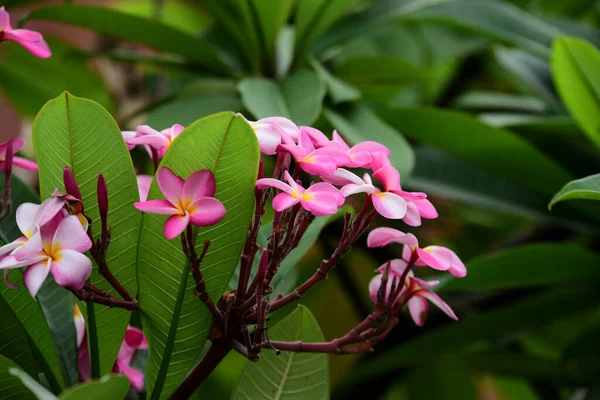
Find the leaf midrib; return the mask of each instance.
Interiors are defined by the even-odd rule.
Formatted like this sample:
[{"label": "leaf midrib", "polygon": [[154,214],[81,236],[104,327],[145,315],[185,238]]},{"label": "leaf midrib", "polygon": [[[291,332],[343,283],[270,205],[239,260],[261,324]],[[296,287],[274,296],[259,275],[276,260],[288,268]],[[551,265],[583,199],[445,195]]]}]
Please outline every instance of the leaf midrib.
[{"label": "leaf midrib", "polygon": [[[294,352],[290,352],[289,359],[282,376],[281,383],[275,396],[274,400],[280,400],[283,392],[284,387],[296,353]],[[296,334],[293,341],[298,341],[299,339],[300,332],[304,317],[304,313],[302,313],[300,318],[300,322],[297,326]]]}]

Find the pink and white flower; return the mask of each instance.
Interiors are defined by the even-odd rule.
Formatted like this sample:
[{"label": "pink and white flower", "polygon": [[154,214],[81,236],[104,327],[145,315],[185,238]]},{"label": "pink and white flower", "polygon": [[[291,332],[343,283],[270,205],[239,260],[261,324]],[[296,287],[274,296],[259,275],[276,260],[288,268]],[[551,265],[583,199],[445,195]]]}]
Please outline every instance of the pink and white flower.
[{"label": "pink and white flower", "polygon": [[147,175],[137,175],[137,179],[138,189],[140,200],[141,202],[145,202],[147,199],[152,181],[154,177]]},{"label": "pink and white flower", "polygon": [[428,266],[434,269],[442,271],[447,271],[454,276],[460,278],[467,275],[467,271],[465,265],[453,251],[445,247],[439,246],[428,246],[423,248],[419,248],[418,239],[412,234],[407,234],[392,228],[381,227],[375,229],[370,232],[367,238],[367,244],[369,248],[378,247],[382,247],[392,243],[404,244],[403,257],[407,262],[413,256],[417,257],[415,264],[417,266]]},{"label": "pink and white flower", "polygon": [[255,187],[262,189],[269,187],[275,187],[283,192],[275,196],[273,200],[273,207],[275,211],[280,212],[293,206],[300,203],[303,208],[317,216],[321,216],[335,214],[340,206],[344,204],[345,199],[338,189],[328,183],[323,182],[317,183],[305,189],[296,182],[286,170],[283,175],[288,184],[276,179],[268,178],[259,179]]},{"label": "pink and white flower", "polygon": [[[28,170],[37,170],[38,166],[35,162],[19,157],[14,156],[25,144],[24,140],[17,138],[0,144],[0,168],[3,168],[5,160],[8,143],[12,141],[12,164]],[[0,13],[1,16],[1,10]]]},{"label": "pink and white flower", "polygon": [[162,158],[171,144],[175,139],[185,128],[177,123],[170,128],[165,129],[160,132],[146,125],[138,126],[136,130],[138,136],[125,142],[129,145],[138,145],[140,144],[147,145],[158,151],[159,158]]},{"label": "pink and white flower", "polygon": [[18,43],[35,56],[41,58],[49,58],[52,54],[47,44],[40,33],[32,30],[24,29],[13,29],[10,23],[10,17],[8,12],[6,12],[4,7],[0,7],[0,42],[10,40]]},{"label": "pink and white flower", "polygon": [[129,151],[136,147],[136,144],[131,144],[130,141],[134,139],[138,136],[137,131],[121,131],[122,135],[125,142]]},{"label": "pink and white flower", "polygon": [[255,132],[259,145],[261,153],[267,155],[271,155],[276,154],[278,145],[280,145],[282,141],[282,136],[286,135],[296,141],[299,139],[300,133],[298,126],[288,119],[283,117],[269,117],[254,121],[247,121]]},{"label": "pink and white flower", "polygon": [[156,214],[170,215],[164,226],[164,233],[168,240],[180,235],[190,223],[196,226],[211,226],[222,220],[226,214],[225,208],[219,200],[215,199],[216,185],[212,172],[208,170],[200,170],[193,173],[185,180],[176,175],[168,168],[162,168],[158,171],[157,178],[158,184],[166,200],[151,200],[134,203],[134,207],[141,211]]}]

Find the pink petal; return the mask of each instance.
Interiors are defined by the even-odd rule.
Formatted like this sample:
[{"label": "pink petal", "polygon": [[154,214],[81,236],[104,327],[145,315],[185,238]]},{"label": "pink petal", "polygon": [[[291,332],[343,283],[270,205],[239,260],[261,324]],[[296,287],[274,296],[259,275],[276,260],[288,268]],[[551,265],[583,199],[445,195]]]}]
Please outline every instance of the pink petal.
[{"label": "pink petal", "polygon": [[148,349],[148,344],[146,338],[142,330],[138,328],[132,326],[128,326],[126,332],[124,340],[127,344],[129,346],[135,349]]},{"label": "pink petal", "polygon": [[420,290],[414,293],[415,296],[419,296],[425,298],[441,310],[447,315],[454,320],[458,320],[458,318],[449,305],[442,300],[438,295],[430,291],[426,290]]},{"label": "pink petal", "polygon": [[35,162],[19,157],[13,157],[13,164],[27,170],[38,170],[38,166]]},{"label": "pink petal", "polygon": [[331,215],[336,213],[338,209],[338,201],[335,195],[325,192],[315,192],[310,194],[310,200],[305,200],[301,198],[301,203],[304,208],[309,211],[316,216],[320,216]]},{"label": "pink petal", "polygon": [[407,201],[407,212],[404,218],[403,217],[403,222],[410,226],[420,226],[421,224],[421,217],[417,208],[412,201]]},{"label": "pink petal", "polygon": [[92,269],[92,262],[87,256],[75,250],[68,249],[64,249],[55,254],[55,258],[51,265],[50,271],[58,285],[66,288],[70,288],[78,290],[82,288],[90,276]]},{"label": "pink petal", "polygon": [[373,141],[366,141],[357,144],[351,148],[351,152],[361,153],[364,152],[371,154],[380,153],[377,157],[382,157],[389,158],[390,154],[390,150],[385,146],[380,143]]},{"label": "pink petal", "polygon": [[453,258],[452,265],[449,271],[453,276],[460,278],[464,277],[467,275],[467,271],[465,266],[464,264],[457,255],[453,252]]},{"label": "pink petal", "polygon": [[390,264],[390,274],[399,278],[400,278],[406,268],[408,264],[406,260],[400,259],[392,259],[387,262],[381,265],[376,271],[382,275],[385,271],[389,262]]},{"label": "pink petal", "polygon": [[167,239],[172,239],[180,235],[186,228],[189,222],[190,218],[188,212],[184,215],[173,215],[167,219],[163,230],[164,234]]},{"label": "pink petal", "polygon": [[377,247],[381,247],[385,246],[390,243],[394,243],[405,244],[411,246],[418,246],[418,242],[415,236],[411,234],[407,234],[395,229],[391,228],[384,227],[380,227],[375,229],[370,232],[367,238],[367,244],[369,248]]},{"label": "pink petal", "polygon": [[90,381],[92,377],[91,368],[91,363],[87,346],[87,342],[84,342],[82,347],[78,351],[78,369],[80,376],[81,380],[85,382]]},{"label": "pink petal", "polygon": [[138,193],[139,191],[140,202],[146,202],[149,192],[153,177],[148,175],[137,175]]},{"label": "pink petal", "polygon": [[332,142],[319,130],[315,128],[307,126],[303,126],[299,128],[306,133],[309,137],[314,146],[318,148],[327,146],[332,145],[339,145],[339,143]]},{"label": "pink petal", "polygon": [[336,203],[338,207],[344,204],[345,200],[344,196],[342,195],[340,191],[332,185],[328,183],[321,182],[314,184],[305,191],[311,195],[317,192],[325,192],[330,194],[334,196],[336,200]]},{"label": "pink petal", "polygon": [[[370,281],[369,286],[369,295],[372,301],[375,302],[377,301],[377,294],[382,283],[383,278],[383,274],[378,274]],[[390,298],[389,299],[391,288],[392,290],[393,279],[388,279],[385,296],[386,301],[389,302]],[[398,299],[394,299],[394,303],[395,301]]]},{"label": "pink petal", "polygon": [[348,184],[343,187],[340,191],[344,197],[346,197],[359,193],[365,193],[370,194],[374,193],[376,189],[373,185],[365,184],[361,185],[353,184]]},{"label": "pink petal", "polygon": [[193,225],[200,226],[211,226],[221,221],[226,216],[226,210],[223,204],[218,200],[212,197],[203,197],[196,200],[187,207],[190,215],[190,221]]},{"label": "pink petal", "polygon": [[6,149],[8,145],[9,142],[12,142],[12,155],[14,155],[23,148],[25,142],[23,139],[19,138],[15,138],[1,144],[0,145],[0,153],[4,159],[6,153]]},{"label": "pink petal", "polygon": [[52,242],[53,246],[59,246],[59,248],[73,250],[80,253],[84,253],[90,249],[93,244],[87,234],[84,230],[78,218],[74,215],[70,215],[63,220],[58,227],[54,235]]},{"label": "pink petal", "polygon": [[33,203],[23,203],[17,208],[16,215],[16,223],[20,230],[26,237],[30,237],[34,234],[37,229],[37,225],[39,221],[38,216],[38,211],[41,206]]},{"label": "pink petal", "polygon": [[6,286],[10,289],[18,289],[19,287],[20,286],[11,283],[9,279],[9,269],[4,269],[4,279]]},{"label": "pink petal", "polygon": [[173,173],[169,168],[163,167],[158,171],[157,178],[158,184],[165,198],[173,204],[177,204],[181,200],[184,183],[183,179]]},{"label": "pink petal", "polygon": [[216,191],[216,185],[213,173],[209,170],[200,170],[191,174],[186,180],[183,186],[182,195],[183,199],[189,199],[193,201],[198,198],[203,197],[213,197]]},{"label": "pink petal", "polygon": [[418,296],[412,296],[408,302],[408,306],[409,312],[413,320],[417,326],[422,327],[424,324],[427,318],[428,309],[429,307],[426,299]]},{"label": "pink petal", "polygon": [[25,271],[23,275],[23,281],[31,296],[35,298],[37,293],[50,272],[50,266],[51,260],[49,259],[42,262],[36,263],[28,267]]},{"label": "pink petal", "polygon": [[135,208],[141,211],[154,214],[158,214],[169,215],[178,214],[180,211],[173,206],[169,201],[165,200],[147,200],[149,201],[137,202],[133,204]]},{"label": "pink petal", "polygon": [[450,269],[452,265],[454,253],[450,250],[444,247],[438,246],[429,246],[422,249],[417,250],[419,257],[424,263],[434,269],[439,270],[446,271]]},{"label": "pink petal", "polygon": [[386,192],[397,190],[401,190],[400,181],[400,174],[395,168],[390,165],[382,167],[373,173],[373,177],[377,179],[382,183],[384,187]]},{"label": "pink petal", "polygon": [[140,371],[127,365],[121,361],[117,360],[117,367],[121,373],[123,373],[129,380],[132,386],[138,393],[143,391],[144,387],[144,374]]},{"label": "pink petal", "polygon": [[374,207],[381,216],[390,219],[402,219],[406,215],[407,207],[406,201],[401,197],[393,193],[386,192],[382,193],[374,193],[371,197]]},{"label": "pink petal", "polygon": [[372,159],[371,166],[372,171],[376,172],[377,171],[382,168],[389,166],[391,166],[391,164],[388,157],[385,153],[380,152],[376,152],[371,154]]},{"label": "pink petal", "polygon": [[337,168],[333,175],[321,177],[324,181],[335,185],[341,185],[354,184],[361,185],[365,184],[364,180],[355,174],[345,169],[341,168]]},{"label": "pink petal", "polygon": [[301,196],[294,197],[286,193],[280,193],[274,197],[272,204],[274,211],[280,212],[293,206],[301,201]]},{"label": "pink petal", "polygon": [[421,217],[428,219],[433,219],[438,217],[438,214],[435,208],[429,200],[425,199],[416,199],[411,201],[417,208]]},{"label": "pink petal", "polygon": [[12,28],[10,24],[10,18],[9,13],[5,11],[4,7],[0,7],[0,31],[11,30],[12,30]]},{"label": "pink petal", "polygon": [[332,158],[338,166],[342,166],[350,162],[350,159],[346,151],[339,147],[335,146],[330,146],[326,147],[323,147],[312,152],[306,158],[312,158],[316,160],[327,159]]},{"label": "pink petal", "polygon": [[336,129],[335,131],[334,129],[332,136],[332,141],[340,145],[341,148],[346,151],[346,152],[350,150],[350,148],[346,142],[344,140],[339,134]]},{"label": "pink petal", "polygon": [[[5,257],[0,263],[0,268],[4,267],[8,268],[12,268],[16,267],[15,262],[19,262],[19,266],[23,266],[33,264],[33,262],[29,262],[30,260],[41,257],[46,258],[46,256],[43,250],[42,234],[38,231],[21,246],[18,251],[15,252],[11,255],[14,256],[14,261],[12,265],[8,266],[8,257]],[[40,261],[39,259],[34,262]]]},{"label": "pink petal", "polygon": [[372,159],[371,154],[364,152],[357,152],[350,150],[347,154],[350,161],[345,165],[352,168],[357,168],[366,167],[371,164]]},{"label": "pink petal", "polygon": [[330,176],[334,174],[336,169],[337,169],[338,165],[332,158],[327,157],[325,158],[321,157],[320,159],[314,159],[310,161],[298,161],[298,164],[301,168],[303,170],[309,174],[319,176]]},{"label": "pink petal", "polygon": [[82,345],[85,338],[86,328],[85,321],[77,304],[74,304],[74,323],[76,331],[77,349]]},{"label": "pink petal", "polygon": [[49,58],[52,54],[47,44],[40,33],[25,29],[15,29],[17,30],[5,31],[3,36],[7,39],[12,40],[18,43],[35,56],[41,58]]},{"label": "pink petal", "polygon": [[174,124],[171,128],[168,128],[160,132],[166,137],[169,138],[171,143],[185,128],[182,125],[178,124]]},{"label": "pink petal", "polygon": [[276,154],[278,145],[282,144],[281,143],[281,135],[280,131],[278,127],[272,123],[263,123],[260,121],[255,122],[250,124],[254,131],[256,135],[259,145],[260,150],[262,154],[271,155]]},{"label": "pink petal", "polygon": [[299,147],[294,144],[281,144],[277,146],[277,152],[286,152],[292,155],[292,157],[296,160],[301,160],[305,158],[307,153],[306,152],[303,148]]},{"label": "pink petal", "polygon": [[[42,226],[53,220],[58,224],[62,219],[62,215],[66,212],[63,208],[65,204],[65,199],[58,197],[50,197],[43,202],[38,209],[36,217],[37,221],[37,225]],[[60,212],[61,216],[57,217]]]},{"label": "pink petal", "polygon": [[141,125],[136,128],[136,132],[140,135],[154,136],[158,136],[165,137],[161,135],[161,133],[147,125]]},{"label": "pink petal", "polygon": [[135,131],[122,131],[122,135],[125,142],[129,151],[136,147],[135,144],[133,144],[129,143],[129,142],[137,137],[137,132]]},{"label": "pink petal", "polygon": [[304,149],[304,151],[308,154],[314,151],[315,151],[315,147],[307,132],[305,128],[300,128],[300,135],[298,143],[298,146]]},{"label": "pink petal", "polygon": [[274,187],[286,193],[289,193],[293,191],[291,187],[283,182],[280,181],[276,179],[270,178],[265,178],[257,180],[256,187],[259,189],[263,189],[267,187]]},{"label": "pink petal", "polygon": [[139,136],[128,141],[128,145],[148,145],[152,147],[157,150],[161,150],[164,147],[168,147],[170,143],[168,139],[163,136],[159,134],[157,135],[147,135]]}]

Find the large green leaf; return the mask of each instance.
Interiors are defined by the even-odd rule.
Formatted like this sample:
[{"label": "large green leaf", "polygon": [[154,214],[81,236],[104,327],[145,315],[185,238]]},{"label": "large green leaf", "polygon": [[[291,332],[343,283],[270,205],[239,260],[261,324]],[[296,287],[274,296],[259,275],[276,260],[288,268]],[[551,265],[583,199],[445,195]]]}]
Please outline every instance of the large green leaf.
[{"label": "large green leaf", "polygon": [[600,52],[592,44],[580,39],[564,37],[555,41],[552,56],[552,70],[555,83],[562,99],[570,113],[582,129],[588,136],[590,140],[600,147],[600,72]]},{"label": "large green leaf", "polygon": [[[81,191],[86,213],[95,222],[93,231],[97,237],[101,232],[97,225],[99,221],[96,193],[97,178],[99,173],[103,174],[108,185],[109,203],[108,224],[113,232],[107,256],[107,263],[113,274],[132,295],[137,294],[136,269],[135,271],[136,251],[141,214],[133,208],[133,204],[138,198],[137,184],[133,165],[120,131],[112,117],[100,106],[94,102],[66,93],[47,103],[37,116],[33,126],[33,140],[38,160],[40,177],[40,190],[42,198],[48,198],[55,188],[63,188],[63,167],[69,166],[74,173]],[[100,374],[109,373],[112,369],[131,314],[126,310],[88,304],[88,336],[97,335],[99,349],[101,356],[99,360],[92,359],[93,364],[99,362]],[[117,293],[99,274],[95,267],[90,279],[91,283],[117,297]],[[91,324],[89,320],[95,320],[95,327]]]},{"label": "large green leaf", "polygon": [[98,380],[85,383],[61,393],[60,398],[62,400],[78,400],[83,399],[90,400],[121,399],[125,398],[130,386],[129,380],[125,375],[115,376],[106,375]]},{"label": "large green leaf", "polygon": [[[502,290],[535,286],[542,286],[551,285],[558,286],[562,284],[600,280],[600,255],[580,247],[567,244],[533,244],[481,257],[472,261],[467,264],[468,275],[462,279],[451,279],[443,286],[443,290],[460,290],[479,291]],[[569,268],[564,267],[569,264]]]},{"label": "large green leaf", "polygon": [[407,376],[407,387],[408,395],[411,400],[450,399],[473,400],[477,399],[475,387],[466,365],[458,356],[446,354],[432,360],[429,360],[418,366]]},{"label": "large green leaf", "polygon": [[[213,227],[198,229],[196,241],[199,250],[205,240],[211,240],[211,245],[202,265],[202,269],[209,292],[214,301],[218,300],[236,267],[254,210],[254,189],[258,166],[259,154],[256,138],[252,130],[242,117],[228,112],[202,118],[186,128],[171,145],[160,166],[171,168],[178,176],[186,177],[198,169],[209,169],[213,171],[217,185],[216,197],[222,202],[227,210],[225,219]],[[140,302],[145,332],[148,338],[150,350],[146,373],[149,397],[153,399],[166,397],[185,376],[197,361],[211,324],[210,312],[194,294],[195,283],[190,274],[179,240],[168,241],[163,234],[164,216],[144,215],[138,255],[138,276],[140,288]],[[149,199],[163,197],[155,182],[150,189]]]},{"label": "large green leaf", "polygon": [[142,44],[154,48],[185,56],[197,64],[217,72],[221,72],[224,66],[220,56],[215,48],[200,39],[152,19],[144,18],[103,7],[83,5],[65,4],[34,9],[30,14],[28,19],[57,21],[79,26],[122,39]]},{"label": "large green leaf", "polygon": [[334,1],[324,0],[305,0],[297,2],[296,19],[295,23],[296,29],[296,54],[303,54],[309,46],[339,18],[354,0],[338,0]]},{"label": "large green leaf", "polygon": [[420,141],[430,146],[439,148],[454,156],[467,161],[497,175],[505,177],[545,194],[553,194],[572,177],[559,166],[527,142],[509,131],[487,125],[467,115],[458,112],[423,108],[413,109],[383,109],[378,112],[383,120],[407,136]]},{"label": "large green leaf", "polygon": [[320,114],[325,93],[325,86],[313,71],[307,70],[301,70],[287,77],[281,81],[277,82],[264,78],[246,78],[239,83],[238,88],[241,93],[243,104],[257,119],[274,116],[282,116],[290,119],[299,125],[311,125]]},{"label": "large green leaf", "polygon": [[37,399],[33,393],[23,385],[20,379],[9,372],[9,370],[16,369],[19,367],[10,360],[0,355],[0,397],[4,400],[33,400]]},{"label": "large green leaf", "polygon": [[379,118],[366,106],[357,105],[347,109],[342,115],[328,109],[324,112],[326,117],[335,128],[352,144],[356,144],[360,142],[372,140],[379,142],[386,146],[391,151],[390,160],[399,171],[404,181],[409,180],[413,170],[415,162],[415,157],[411,146],[402,135],[402,134]]},{"label": "large green leaf", "polygon": [[[277,400],[296,399],[329,399],[329,366],[326,354],[283,352],[278,356],[273,351],[265,349],[261,354],[261,359],[257,362],[248,362],[244,371],[233,394],[231,399],[243,399],[260,398]],[[271,339],[293,342],[297,341],[310,342],[324,342],[324,337],[315,318],[305,306],[298,306],[294,311],[268,331]]]},{"label": "large green leaf", "polygon": [[549,205],[550,208],[555,204],[562,201],[576,199],[600,200],[600,174],[594,175],[572,181],[568,183],[554,196]]},{"label": "large green leaf", "polygon": [[275,41],[280,30],[284,25],[288,18],[295,0],[281,0],[274,2],[271,0],[252,0],[251,3],[256,13],[258,20],[267,57],[272,57],[275,49]]},{"label": "large green leaf", "polygon": [[[483,341],[496,340],[516,333],[538,328],[544,324],[548,323],[575,309],[590,309],[600,304],[600,298],[594,295],[597,289],[581,286],[576,288],[562,289],[556,289],[519,302],[467,318],[457,323],[450,323],[430,333],[419,335],[419,337],[387,350],[371,360],[363,363],[352,374],[352,383],[356,384],[419,362],[446,351],[455,351],[463,347]],[[348,378],[344,383],[350,383]]]},{"label": "large green leaf", "polygon": [[86,96],[93,100],[98,102],[111,111],[115,109],[114,101],[104,83],[97,73],[85,65],[84,60],[76,56],[73,52],[74,48],[61,41],[47,38],[48,43],[52,51],[52,57],[42,60],[32,56],[29,52],[16,44],[9,43],[0,47],[0,89],[9,101],[19,112],[33,117],[47,101],[67,90],[78,95]]}]

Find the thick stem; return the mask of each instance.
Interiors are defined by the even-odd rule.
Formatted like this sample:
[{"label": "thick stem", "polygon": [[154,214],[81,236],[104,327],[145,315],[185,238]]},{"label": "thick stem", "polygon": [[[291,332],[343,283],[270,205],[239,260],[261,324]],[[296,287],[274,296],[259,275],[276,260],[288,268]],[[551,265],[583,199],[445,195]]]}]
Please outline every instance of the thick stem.
[{"label": "thick stem", "polygon": [[109,295],[104,296],[98,293],[102,292],[100,289],[95,288],[95,290],[88,292],[89,291],[70,289],[71,291],[79,300],[87,302],[100,304],[105,305],[111,308],[121,308],[129,310],[139,310],[139,304],[136,298],[129,301],[117,299]]}]

